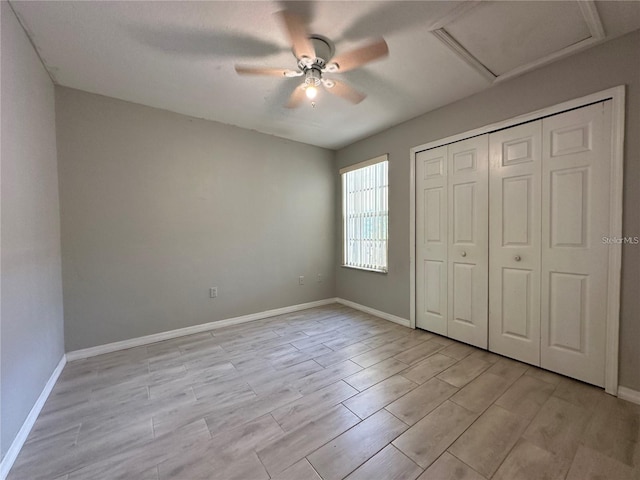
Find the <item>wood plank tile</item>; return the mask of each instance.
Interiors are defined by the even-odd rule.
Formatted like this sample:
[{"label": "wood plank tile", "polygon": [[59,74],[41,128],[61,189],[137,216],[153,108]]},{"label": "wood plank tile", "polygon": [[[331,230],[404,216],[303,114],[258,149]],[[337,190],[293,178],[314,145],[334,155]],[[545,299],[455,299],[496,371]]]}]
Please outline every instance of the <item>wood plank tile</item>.
[{"label": "wood plank tile", "polygon": [[211,438],[206,424],[203,419],[178,429],[164,436],[152,440],[134,449],[124,451],[112,456],[107,457],[72,472],[69,476],[69,480],[91,479],[96,480],[127,480],[133,478],[138,478],[151,470],[155,470],[157,475],[156,465],[171,458],[182,455],[193,450],[204,442],[208,442]]},{"label": "wood plank tile", "polygon": [[329,354],[335,351],[328,347],[323,344],[319,344],[300,351],[306,354],[311,358],[315,359],[317,357]]},{"label": "wood plank tile", "polygon": [[158,465],[158,476],[159,480],[173,480],[177,479],[200,480],[268,480],[270,477],[254,451],[239,458],[219,454],[205,455],[199,457],[188,463],[175,467],[169,460]]},{"label": "wood plank tile", "polygon": [[310,360],[267,374],[260,373],[256,375],[244,376],[245,379],[257,394],[263,394],[292,385],[298,380],[308,375],[322,370],[321,366],[313,360]]},{"label": "wood plank tile", "polygon": [[526,372],[529,366],[517,361],[505,358],[501,358],[498,362],[494,363],[486,372],[502,377],[512,383]]},{"label": "wood plank tile", "polygon": [[[603,390],[433,334],[409,329],[346,307],[334,305],[320,307],[67,363],[13,467],[8,480],[114,480],[205,479],[267,480],[270,473],[291,480],[321,479],[306,457],[315,455],[331,477],[394,479],[477,479],[491,474],[522,429],[522,423],[531,422],[491,479],[563,479],[571,467],[568,480],[640,476],[640,407],[605,394]],[[393,425],[407,430],[393,438]],[[369,367],[363,369],[350,359],[356,357]],[[369,426],[382,417],[383,428]],[[275,415],[289,431],[284,432]],[[255,450],[265,457],[264,465]]]},{"label": "wood plank tile", "polygon": [[272,411],[297,399],[301,398],[301,394],[296,390],[290,387],[286,387],[266,394],[259,395],[244,402],[227,405],[206,416],[205,419],[213,437],[229,429],[235,428]]},{"label": "wood plank tile", "polygon": [[535,378],[551,384],[555,386],[559,384],[563,377],[562,376],[546,370],[532,366],[529,366],[528,370],[525,373],[525,375],[534,377]]},{"label": "wood plank tile", "polygon": [[555,386],[531,376],[524,375],[517,379],[501,397],[496,400],[495,404],[524,418],[531,420],[538,412],[542,406],[548,399],[555,389]]},{"label": "wood plank tile", "polygon": [[287,433],[281,438],[257,451],[259,457],[269,474],[273,476],[283,471],[323,445],[358,423],[359,418],[342,405],[338,405],[319,418],[310,422],[302,427]]},{"label": "wood plank tile", "polygon": [[438,458],[477,417],[477,415],[449,401],[446,401],[391,443],[420,466],[426,468]]},{"label": "wood plank tile", "polygon": [[178,404],[173,402],[164,405],[164,411],[152,416],[154,431],[156,436],[163,435],[183,426],[207,416],[211,416],[217,413],[224,412],[231,408],[236,408],[240,405],[249,405],[251,401],[258,397],[252,392],[241,392],[236,395],[226,395],[222,403],[213,403],[207,398],[201,400],[191,401],[187,400]]},{"label": "wood plank tile", "polygon": [[396,355],[393,357],[398,360],[411,365],[415,364],[436,353],[445,347],[440,344],[435,342],[427,341],[408,349],[407,349]]},{"label": "wood plank tile", "polygon": [[362,370],[362,367],[348,360],[339,363],[331,365],[323,369],[301,378],[293,382],[292,386],[297,389],[301,394],[306,395],[326,386],[341,380],[349,376]]},{"label": "wood plank tile", "polygon": [[407,368],[407,364],[391,358],[383,361],[365,369],[353,375],[346,378],[345,381],[358,390],[362,391],[389,377],[390,377]]},{"label": "wood plank tile", "polygon": [[425,342],[425,341],[420,338],[401,338],[395,341],[388,343],[357,356],[351,358],[352,361],[365,368],[373,365],[402,352],[412,347],[417,346]]},{"label": "wood plank tile", "polygon": [[589,385],[579,381],[567,378],[563,378],[559,383],[553,394],[554,397],[560,398],[575,405],[593,412],[597,409],[600,403],[607,395],[602,389]]},{"label": "wood plank tile", "polygon": [[529,422],[525,419],[497,406],[491,406],[485,413],[478,418],[453,444],[448,451],[488,479],[492,476],[523,432]]},{"label": "wood plank tile", "polygon": [[383,409],[376,413],[308,456],[309,461],[324,480],[340,480],[353,471],[378,452],[399,435],[406,430],[408,426]]},{"label": "wood plank tile", "polygon": [[346,480],[369,480],[373,479],[380,480],[414,480],[423,470],[410,459],[391,444],[390,444],[362,465],[347,477]]},{"label": "wood plank tile", "polygon": [[465,358],[452,366],[438,375],[436,377],[454,386],[461,388],[462,387],[478,376],[484,371],[491,367],[490,363],[475,359]]},{"label": "wood plank tile", "polygon": [[606,395],[599,404],[598,408],[595,412],[582,440],[585,446],[632,467],[640,467],[640,406]]},{"label": "wood plank tile", "polygon": [[345,401],[343,404],[362,419],[366,418],[374,413],[418,386],[417,384],[399,375],[394,375]]},{"label": "wood plank tile", "polygon": [[475,348],[469,345],[462,343],[455,342],[440,351],[441,354],[451,357],[457,360],[461,360],[474,352]]},{"label": "wood plank tile", "polygon": [[521,439],[510,453],[494,475],[492,480],[512,480],[516,479],[527,480],[564,480],[570,464],[570,460],[562,456],[556,455],[529,442]]},{"label": "wood plank tile", "polygon": [[208,449],[212,451],[219,452],[229,456],[239,458],[246,454],[259,448],[268,443],[275,441],[283,436],[285,432],[282,429],[271,415],[266,414],[235,428],[224,431],[213,437],[208,443]]},{"label": "wood plank tile", "polygon": [[462,388],[456,394],[451,397],[451,401],[473,412],[480,413],[487,409],[493,402],[505,392],[508,387],[510,382],[504,378],[493,374],[486,371]]},{"label": "wood plank tile", "polygon": [[274,480],[322,480],[315,470],[306,459],[302,459],[295,464],[288,468],[283,472],[271,478]]},{"label": "wood plank tile", "polygon": [[420,480],[480,480],[487,480],[481,475],[470,467],[446,451],[417,479]]},{"label": "wood plank tile", "polygon": [[499,361],[502,357],[500,355],[492,353],[488,351],[480,349],[475,349],[473,353],[470,356],[470,358],[480,359],[489,363],[494,364]]},{"label": "wood plank tile", "polygon": [[316,362],[325,367],[337,363],[344,361],[352,357],[370,350],[370,347],[360,342],[356,342],[333,352],[314,358]]},{"label": "wood plank tile", "polygon": [[284,431],[290,431],[295,429],[320,416],[332,407],[355,395],[358,391],[343,381],[339,381],[293,401],[286,405],[272,411],[271,414],[276,421],[280,424]]},{"label": "wood plank tile", "polygon": [[432,378],[406,395],[387,406],[386,409],[403,421],[409,425],[413,425],[424,417],[458,391],[457,388],[436,378]]},{"label": "wood plank tile", "polygon": [[406,378],[420,384],[425,382],[434,376],[445,370],[457,362],[456,359],[436,353],[406,370],[401,374]]},{"label": "wood plank tile", "polygon": [[592,416],[589,411],[566,401],[552,396],[542,407],[525,432],[523,438],[542,448],[570,459],[575,455],[580,441]]},{"label": "wood plank tile", "polygon": [[373,349],[380,347],[386,344],[394,341],[399,339],[404,335],[400,332],[396,331],[392,331],[390,327],[385,332],[375,336],[361,340],[363,344],[364,343]]},{"label": "wood plank tile", "polygon": [[599,480],[603,479],[628,480],[637,480],[640,476],[640,469],[634,469],[630,466],[616,460],[589,448],[580,446],[567,476],[565,480]]}]

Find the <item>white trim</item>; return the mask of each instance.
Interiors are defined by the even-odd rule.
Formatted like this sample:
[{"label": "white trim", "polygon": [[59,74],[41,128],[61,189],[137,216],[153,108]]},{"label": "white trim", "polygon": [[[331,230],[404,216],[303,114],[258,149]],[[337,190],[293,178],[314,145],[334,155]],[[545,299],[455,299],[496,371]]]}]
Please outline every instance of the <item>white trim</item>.
[{"label": "white trim", "polygon": [[[605,374],[605,390],[611,394],[615,394],[618,389],[618,369],[620,300],[621,286],[622,244],[617,244],[609,245],[607,308],[606,339]],[[610,235],[618,238],[622,237],[623,185],[624,147],[625,99],[625,89],[622,85],[612,99],[612,133],[611,137],[612,147],[611,153],[612,163],[610,182]]]},{"label": "white trim", "polygon": [[447,25],[466,14],[469,10],[476,7],[480,2],[464,2],[460,8],[454,10],[430,27],[430,31],[437,38],[456,56],[463,61],[490,82],[497,83],[512,78],[588,48],[605,40],[606,36],[597,8],[593,0],[577,0],[583,19],[589,30],[590,37],[567,46],[535,60],[512,69],[502,74],[495,74],[451,35],[446,30]]},{"label": "white trim", "polygon": [[448,48],[460,59],[483,76],[487,80],[490,82],[494,82],[498,77],[483,64],[447,32],[444,28],[440,28],[431,32],[434,36],[444,44]]},{"label": "white trim", "polygon": [[403,326],[411,328],[410,325],[410,321],[404,318],[391,314],[369,307],[347,300],[340,298],[336,298],[335,301],[340,304],[350,307],[354,309],[359,310]]},{"label": "white trim", "polygon": [[63,355],[44,387],[42,391],[25,420],[22,426],[10,446],[0,464],[0,480],[5,480],[9,473],[41,411],[47,399],[54,387],[66,363],[66,355]]},{"label": "white trim", "polygon": [[351,165],[342,168],[338,171],[341,175],[352,171],[379,163],[386,161],[388,161],[388,152],[377,157],[364,161]]},{"label": "white trim", "polygon": [[616,103],[615,99],[623,93],[626,86],[622,85],[588,95],[550,106],[505,120],[497,122],[475,129],[469,131],[463,132],[417,146],[410,149],[412,161],[415,154],[422,151],[435,148],[462,140],[511,127],[519,124],[528,122],[577,108],[609,99],[614,99],[614,119]]},{"label": "white trim", "polygon": [[[418,152],[435,148],[472,137],[489,133],[591,104],[610,99],[612,100],[612,173],[611,177],[610,226],[612,236],[622,237],[622,211],[625,103],[625,86],[621,85],[512,118],[417,146],[410,149],[410,229],[410,323],[415,326],[416,283],[415,278],[416,261],[415,246],[415,156]],[[609,245],[609,260],[606,327],[607,331],[605,363],[605,392],[615,395],[618,391],[619,326],[621,263],[621,245]]]},{"label": "white trim", "polygon": [[606,34],[594,0],[580,0],[578,3],[579,8],[588,27],[592,38],[600,40],[605,38]]},{"label": "white trim", "polygon": [[617,392],[618,398],[640,405],[640,391],[634,390],[623,386],[619,386]]},{"label": "white trim", "polygon": [[515,68],[507,72],[497,76],[493,82],[496,83],[511,79],[530,71],[536,69],[553,62],[569,56],[591,47],[598,43],[602,43],[603,40],[590,37],[581,41],[549,54],[539,59]]},{"label": "white trim", "polygon": [[154,343],[183,336],[194,334],[249,322],[325,305],[338,302],[336,298],[329,298],[321,300],[305,303],[241,316],[182,328],[111,343],[74,351],[68,352],[66,356],[69,362],[90,357]]},{"label": "white trim", "polygon": [[416,186],[415,157],[416,153],[413,148],[410,151],[410,173],[409,177],[410,183],[409,187],[410,201],[409,249],[410,263],[410,316],[409,320],[410,324],[410,328],[416,328]]},{"label": "white trim", "polygon": [[437,30],[447,25],[456,19],[462,16],[481,4],[481,0],[466,0],[451,10],[451,11],[440,18],[430,25],[426,27],[429,31]]}]

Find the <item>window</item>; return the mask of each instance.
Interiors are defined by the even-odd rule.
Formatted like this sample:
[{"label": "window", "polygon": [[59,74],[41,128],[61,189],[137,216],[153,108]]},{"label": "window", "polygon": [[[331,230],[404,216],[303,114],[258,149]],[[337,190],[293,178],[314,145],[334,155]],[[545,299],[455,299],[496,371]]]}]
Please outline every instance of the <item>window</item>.
[{"label": "window", "polygon": [[343,266],[387,273],[388,268],[387,257],[388,229],[388,158],[386,154],[377,158],[341,169],[343,192],[342,196],[343,204]]}]

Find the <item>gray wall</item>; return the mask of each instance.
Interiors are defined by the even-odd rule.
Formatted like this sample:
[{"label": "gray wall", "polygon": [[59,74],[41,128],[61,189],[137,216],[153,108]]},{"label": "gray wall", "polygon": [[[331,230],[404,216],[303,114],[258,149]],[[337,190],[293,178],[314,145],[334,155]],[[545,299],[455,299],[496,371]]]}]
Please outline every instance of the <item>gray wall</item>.
[{"label": "gray wall", "polygon": [[[466,131],[621,84],[627,85],[623,235],[640,236],[640,218],[637,207],[640,203],[640,69],[640,32],[635,32],[499,85],[434,111],[344,148],[338,151],[336,169],[389,152],[390,208],[389,273],[385,275],[339,268],[336,275],[336,293],[340,297],[409,319],[410,300],[409,275],[409,148]],[[640,391],[640,275],[640,246],[623,246],[623,255],[620,372],[620,384]],[[340,256],[340,203],[338,190],[336,217],[338,263]]]},{"label": "gray wall", "polygon": [[[61,204],[62,248],[66,346],[68,351],[335,296],[334,242],[335,230],[334,152],[238,128],[66,88],[56,87],[56,111]],[[209,287],[219,288],[217,299],[209,299]],[[298,285],[298,276],[305,275],[305,285]]]},{"label": "gray wall", "polygon": [[1,394],[1,451],[4,456],[56,366],[64,354],[58,187],[56,152],[54,87],[8,4],[4,0],[1,4],[1,64],[2,74],[1,97],[1,293],[2,298],[0,324],[1,336],[0,372]]}]

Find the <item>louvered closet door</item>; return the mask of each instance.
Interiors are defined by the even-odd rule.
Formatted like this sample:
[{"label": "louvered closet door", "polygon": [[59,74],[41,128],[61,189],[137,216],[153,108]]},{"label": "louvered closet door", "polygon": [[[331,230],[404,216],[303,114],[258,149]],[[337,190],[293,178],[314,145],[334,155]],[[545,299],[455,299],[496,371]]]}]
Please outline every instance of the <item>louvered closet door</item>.
[{"label": "louvered closet door", "polygon": [[443,335],[447,335],[447,217],[447,166],[446,162],[447,146],[416,153],[416,165],[416,276],[417,302],[416,326]]},{"label": "louvered closet door", "polygon": [[609,211],[611,144],[611,102],[608,101],[543,119],[542,270],[542,294],[541,313],[542,321],[541,366],[548,369],[600,386],[604,386],[607,296],[608,247],[602,239],[609,234]]},{"label": "louvered closet door", "polygon": [[448,237],[448,336],[455,339],[483,348],[488,347],[488,158],[488,134],[448,145],[448,214],[449,220]]},{"label": "louvered closet door", "polygon": [[490,204],[489,211],[490,233],[489,266],[489,349],[497,353],[535,365],[540,365],[540,327],[541,183],[542,163],[541,159],[542,121],[540,120],[490,134]]}]

